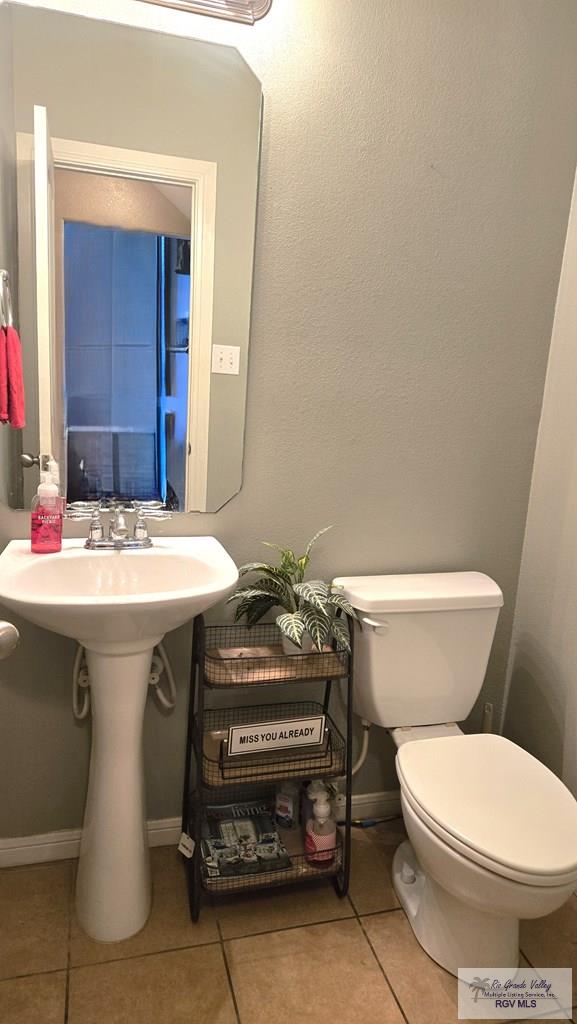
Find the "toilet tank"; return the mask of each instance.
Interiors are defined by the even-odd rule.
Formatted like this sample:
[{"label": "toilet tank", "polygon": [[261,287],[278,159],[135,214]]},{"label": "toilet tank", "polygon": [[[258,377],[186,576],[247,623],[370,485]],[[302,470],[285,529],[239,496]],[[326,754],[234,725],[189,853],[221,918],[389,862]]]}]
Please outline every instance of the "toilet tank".
[{"label": "toilet tank", "polygon": [[499,587],[490,577],[478,572],[452,572],[446,573],[342,577],[335,580],[357,612],[360,621],[355,626],[354,671],[354,710],[360,717],[387,728],[463,721],[472,709],[483,683],[503,595]]}]

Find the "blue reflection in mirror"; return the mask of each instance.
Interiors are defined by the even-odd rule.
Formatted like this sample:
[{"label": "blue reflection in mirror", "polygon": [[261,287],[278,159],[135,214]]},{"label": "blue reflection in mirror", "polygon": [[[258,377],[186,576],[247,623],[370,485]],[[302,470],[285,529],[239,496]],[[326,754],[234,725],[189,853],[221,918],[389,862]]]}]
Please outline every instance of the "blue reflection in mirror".
[{"label": "blue reflection in mirror", "polygon": [[184,509],[189,361],[190,240],[68,221],[64,225],[65,415],[67,432],[68,494],[69,501],[114,497],[124,499],[161,500],[174,509]]}]

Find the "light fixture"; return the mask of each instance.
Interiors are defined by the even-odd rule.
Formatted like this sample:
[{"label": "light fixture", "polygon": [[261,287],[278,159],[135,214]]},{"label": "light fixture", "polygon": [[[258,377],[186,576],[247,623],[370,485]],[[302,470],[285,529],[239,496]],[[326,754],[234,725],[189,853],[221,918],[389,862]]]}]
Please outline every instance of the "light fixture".
[{"label": "light fixture", "polygon": [[252,24],[267,14],[272,4],[272,0],[141,0],[144,2],[172,8],[248,24]]}]

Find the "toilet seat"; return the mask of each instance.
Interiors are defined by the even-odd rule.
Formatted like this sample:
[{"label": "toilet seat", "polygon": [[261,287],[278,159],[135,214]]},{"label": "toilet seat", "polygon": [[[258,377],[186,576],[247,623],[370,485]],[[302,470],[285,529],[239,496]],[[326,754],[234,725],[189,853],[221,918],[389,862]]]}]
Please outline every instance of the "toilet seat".
[{"label": "toilet seat", "polygon": [[487,734],[416,740],[400,747],[396,759],[402,794],[419,818],[448,845],[470,860],[501,876],[523,883],[540,886],[559,886],[577,880],[577,803],[563,783],[538,760],[504,737]]}]

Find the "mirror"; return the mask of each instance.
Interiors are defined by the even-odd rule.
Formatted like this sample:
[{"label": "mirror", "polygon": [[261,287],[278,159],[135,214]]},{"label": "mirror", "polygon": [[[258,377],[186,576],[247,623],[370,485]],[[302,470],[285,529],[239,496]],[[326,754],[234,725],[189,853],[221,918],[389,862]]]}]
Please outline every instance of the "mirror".
[{"label": "mirror", "polygon": [[9,4],[13,65],[12,81],[17,160],[18,234],[18,285],[16,313],[22,339],[28,422],[14,447],[10,476],[13,507],[28,507],[38,483],[38,467],[24,468],[21,453],[54,454],[69,501],[113,498],[161,501],[174,511],[216,511],[240,490],[241,483],[262,96],[261,85],[233,48]]},{"label": "mirror", "polygon": [[187,450],[188,420],[191,221],[191,188],[59,169],[55,173],[55,216],[57,245],[63,250],[55,256],[57,336],[64,338],[64,374],[63,417],[66,441],[67,495],[69,502],[117,498],[161,501],[174,512],[187,508]]}]

